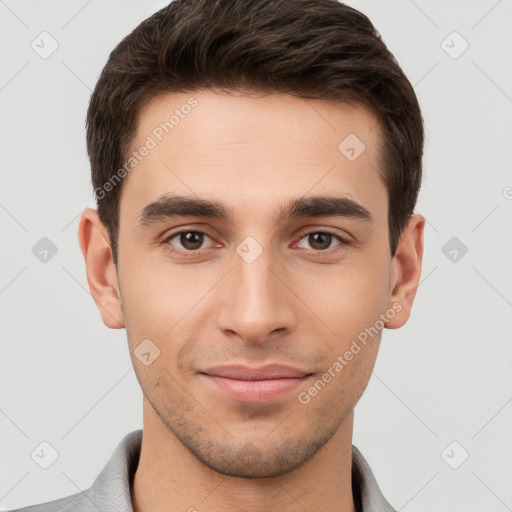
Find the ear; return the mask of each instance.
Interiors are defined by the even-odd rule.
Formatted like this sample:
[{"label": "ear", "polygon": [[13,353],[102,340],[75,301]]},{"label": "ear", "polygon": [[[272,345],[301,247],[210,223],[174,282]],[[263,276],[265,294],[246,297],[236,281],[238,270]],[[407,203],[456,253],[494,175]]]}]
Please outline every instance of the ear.
[{"label": "ear", "polygon": [[404,325],[409,318],[421,275],[424,240],[423,236],[425,223],[425,217],[414,213],[410,218],[402,234],[394,257],[392,261],[392,277],[391,284],[392,292],[389,298],[388,304],[388,308],[393,309],[396,313],[394,317],[386,321],[385,327],[391,329],[395,329]]},{"label": "ear", "polygon": [[78,237],[81,250],[85,260],[87,279],[92,296],[100,312],[103,321],[106,326],[113,329],[117,329],[125,327],[121,306],[117,273],[113,260],[108,231],[100,219],[97,210],[88,207],[81,214],[78,231]]}]

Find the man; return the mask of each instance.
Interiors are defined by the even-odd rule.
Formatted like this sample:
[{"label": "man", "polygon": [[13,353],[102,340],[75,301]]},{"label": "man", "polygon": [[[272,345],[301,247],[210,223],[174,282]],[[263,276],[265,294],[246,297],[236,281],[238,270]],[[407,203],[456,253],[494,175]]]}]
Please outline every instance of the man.
[{"label": "man", "polygon": [[423,123],[413,88],[365,15],[335,0],[177,0],[139,25],[111,54],[92,95],[87,120],[87,142],[98,209],[84,210],[78,231],[90,289],[105,324],[112,329],[125,328],[133,365],[144,395],[142,430],[128,433],[88,491],[22,510],[30,511],[298,511],[361,512],[392,511],[363,455],[352,443],[354,407],[367,386],[377,355],[383,328],[399,329],[409,318],[421,272],[424,218],[413,213],[422,179]]}]

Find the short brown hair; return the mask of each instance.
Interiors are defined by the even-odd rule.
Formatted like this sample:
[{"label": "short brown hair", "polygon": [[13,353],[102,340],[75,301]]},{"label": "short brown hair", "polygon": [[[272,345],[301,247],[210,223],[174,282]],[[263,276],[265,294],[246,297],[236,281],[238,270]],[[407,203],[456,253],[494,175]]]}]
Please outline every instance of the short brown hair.
[{"label": "short brown hair", "polygon": [[111,53],[92,94],[87,115],[87,146],[99,216],[109,232],[114,262],[117,266],[117,245],[119,225],[119,200],[123,182],[105,192],[104,186],[123,165],[137,128],[137,117],[142,105],[156,94],[216,88],[235,91],[259,91],[287,93],[304,98],[343,101],[358,101],[368,105],[380,120],[383,131],[382,178],[388,190],[389,206],[388,226],[391,255],[394,256],[402,232],[414,209],[421,184],[424,131],[420,108],[413,87],[369,20],[364,14],[336,0],[176,0],[144,21],[119,43]]}]

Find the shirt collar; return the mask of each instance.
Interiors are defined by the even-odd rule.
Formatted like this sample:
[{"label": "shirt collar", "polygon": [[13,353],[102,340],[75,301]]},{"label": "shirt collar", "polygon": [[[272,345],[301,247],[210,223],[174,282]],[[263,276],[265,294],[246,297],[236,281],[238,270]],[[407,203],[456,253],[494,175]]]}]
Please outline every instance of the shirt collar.
[{"label": "shirt collar", "polygon": [[[95,504],[103,510],[110,510],[113,503],[117,504],[116,509],[125,512],[133,512],[130,488],[139,460],[143,431],[139,429],[131,432],[124,437],[118,445],[108,462],[94,481],[89,492]],[[357,512],[396,512],[384,497],[368,464],[358,448],[352,445],[352,488]]]}]

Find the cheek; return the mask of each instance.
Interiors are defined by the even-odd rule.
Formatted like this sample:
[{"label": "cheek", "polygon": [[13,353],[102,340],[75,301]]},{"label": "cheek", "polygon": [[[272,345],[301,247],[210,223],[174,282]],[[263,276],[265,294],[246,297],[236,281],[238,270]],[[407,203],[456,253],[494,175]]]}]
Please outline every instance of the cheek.
[{"label": "cheek", "polygon": [[336,339],[346,341],[357,336],[362,330],[374,324],[386,307],[388,295],[388,277],[389,269],[385,268],[384,264],[379,264],[374,258],[373,262],[347,266],[341,266],[323,276],[316,275],[314,280],[315,286],[309,289],[315,290],[313,294],[309,293],[309,300],[315,310],[336,335]]},{"label": "cheek", "polygon": [[324,373],[318,376],[328,381],[324,389],[322,383],[317,383],[315,389],[306,390],[306,400],[318,395],[314,402],[319,410],[334,404],[340,414],[359,399],[367,385],[376,360],[382,332],[380,316],[386,309],[386,280],[381,273],[366,266],[363,271],[353,268],[346,272],[341,272],[331,281],[326,293],[318,296],[317,305],[324,321],[335,334],[323,338],[322,342],[327,358]]},{"label": "cheek", "polygon": [[[179,353],[193,340],[199,338],[202,330],[206,328],[205,323],[206,318],[202,300],[214,286],[219,277],[211,275],[211,269],[206,269],[202,272],[194,271],[192,264],[183,270],[160,263],[131,265],[127,262],[120,273],[123,301],[123,310],[129,346],[131,351],[134,365],[138,366],[142,377],[152,378],[160,366],[175,374]],[[151,365],[151,372],[147,373],[137,360],[137,353],[142,351],[143,343],[147,344],[151,354],[158,353],[158,358]],[[156,374],[166,377],[165,372]]]},{"label": "cheek", "polygon": [[161,337],[167,333],[180,318],[184,316],[194,303],[206,292],[202,289],[207,285],[207,276],[193,275],[192,270],[184,271],[163,261],[153,261],[146,257],[137,258],[135,254],[123,260],[123,266],[120,270],[120,279],[123,298],[125,306],[125,321],[138,330],[145,330]]}]

